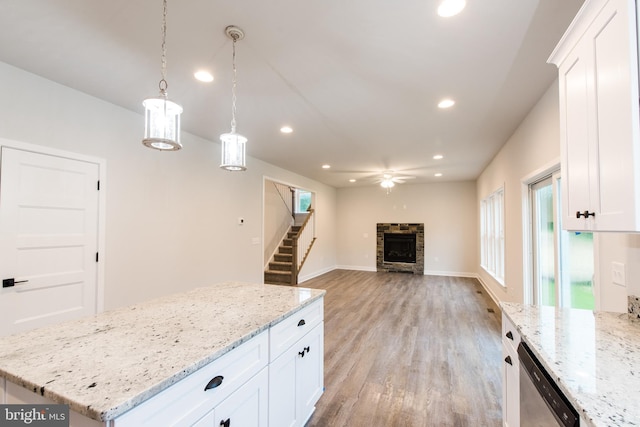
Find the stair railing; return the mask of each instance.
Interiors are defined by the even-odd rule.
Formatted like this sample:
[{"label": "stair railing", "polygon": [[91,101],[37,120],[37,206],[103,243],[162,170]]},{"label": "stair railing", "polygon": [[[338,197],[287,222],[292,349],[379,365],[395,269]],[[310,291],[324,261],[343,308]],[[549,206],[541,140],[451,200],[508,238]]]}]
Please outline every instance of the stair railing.
[{"label": "stair railing", "polygon": [[292,238],[292,264],[291,285],[298,285],[298,274],[306,260],[312,246],[316,240],[315,231],[314,209],[309,206],[308,213],[309,213],[297,233]]},{"label": "stair railing", "polygon": [[295,189],[285,184],[279,183],[274,181],[273,183],[280,197],[285,205],[287,210],[293,218],[294,217],[295,195]]}]

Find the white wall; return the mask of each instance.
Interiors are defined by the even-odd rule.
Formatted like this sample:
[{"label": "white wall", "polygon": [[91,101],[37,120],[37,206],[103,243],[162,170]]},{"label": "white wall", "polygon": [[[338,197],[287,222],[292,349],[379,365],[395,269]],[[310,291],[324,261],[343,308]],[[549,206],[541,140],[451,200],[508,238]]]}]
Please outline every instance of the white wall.
[{"label": "white wall", "polygon": [[474,181],[430,184],[398,184],[388,195],[380,186],[344,188],[338,189],[338,265],[343,268],[376,271],[376,223],[425,223],[425,274],[433,274],[475,276],[477,253],[477,229],[476,190]]},{"label": "white wall", "polygon": [[[152,150],[141,145],[144,122],[142,112],[132,112],[0,62],[0,137],[103,158],[107,163],[107,181],[103,188],[107,193],[106,226],[106,253],[100,257],[106,264],[105,309],[131,304],[161,295],[227,280],[263,282],[263,244],[252,244],[252,238],[262,238],[263,176],[269,176],[316,192],[318,240],[304,268],[308,277],[332,269],[335,265],[336,193],[335,189],[249,157],[246,172],[232,173],[219,169],[220,145],[182,132],[183,150],[167,153]],[[245,217],[245,225],[236,225],[239,216]]]},{"label": "white wall", "polygon": [[[476,208],[479,213],[480,200],[504,183],[505,189],[505,249],[506,257],[505,280],[506,288],[502,286],[480,267],[478,267],[479,277],[496,299],[503,301],[523,302],[523,220],[521,183],[524,178],[554,163],[559,163],[560,148],[558,87],[557,81],[550,87],[503,147],[481,174],[477,181],[477,189],[478,199]],[[619,261],[627,263],[627,279],[630,284],[630,290],[637,292],[640,287],[640,239],[634,235],[599,233],[596,240],[597,244],[596,251],[596,269],[600,275],[596,276],[599,310],[626,312],[626,301],[627,289],[612,284],[610,272],[611,261]]]}]

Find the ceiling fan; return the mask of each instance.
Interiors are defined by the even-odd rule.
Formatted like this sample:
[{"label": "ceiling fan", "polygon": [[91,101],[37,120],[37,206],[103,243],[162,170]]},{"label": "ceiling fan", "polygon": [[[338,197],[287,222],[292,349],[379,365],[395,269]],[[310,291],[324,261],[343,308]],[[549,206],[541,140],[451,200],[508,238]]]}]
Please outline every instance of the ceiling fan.
[{"label": "ceiling fan", "polygon": [[395,175],[393,171],[387,171],[382,174],[382,176],[375,181],[379,182],[382,188],[386,189],[387,195],[396,184],[397,183],[401,184],[406,182],[406,180],[415,179],[415,176],[401,175]]}]

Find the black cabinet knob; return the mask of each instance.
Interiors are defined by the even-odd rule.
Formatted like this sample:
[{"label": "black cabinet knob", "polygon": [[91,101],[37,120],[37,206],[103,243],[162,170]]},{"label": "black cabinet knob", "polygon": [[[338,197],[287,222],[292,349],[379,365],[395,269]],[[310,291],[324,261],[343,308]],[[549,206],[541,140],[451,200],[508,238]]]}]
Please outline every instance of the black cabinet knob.
[{"label": "black cabinet knob", "polygon": [[297,327],[298,326],[304,326],[306,323],[304,319],[301,319],[298,323]]},{"label": "black cabinet knob", "polygon": [[503,360],[506,360],[504,361],[510,365],[513,365],[512,360],[510,356],[508,356]]},{"label": "black cabinet knob", "polygon": [[513,335],[511,331],[509,331],[504,335],[508,338],[512,340],[513,340]]},{"label": "black cabinet knob", "polygon": [[223,427],[230,427],[230,418],[226,420],[221,420],[220,422],[220,426]]}]

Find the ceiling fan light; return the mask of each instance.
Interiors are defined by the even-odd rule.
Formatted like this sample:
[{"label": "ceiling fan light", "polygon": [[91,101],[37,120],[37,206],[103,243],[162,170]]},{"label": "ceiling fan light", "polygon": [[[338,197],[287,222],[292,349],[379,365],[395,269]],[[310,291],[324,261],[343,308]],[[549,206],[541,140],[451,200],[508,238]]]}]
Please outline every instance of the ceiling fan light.
[{"label": "ceiling fan light", "polygon": [[466,4],[466,0],[443,0],[438,8],[438,15],[442,17],[450,17],[454,16],[458,14],[465,8]]},{"label": "ceiling fan light", "polygon": [[395,184],[391,179],[387,178],[385,178],[381,183],[381,187],[389,189],[395,186]]}]

